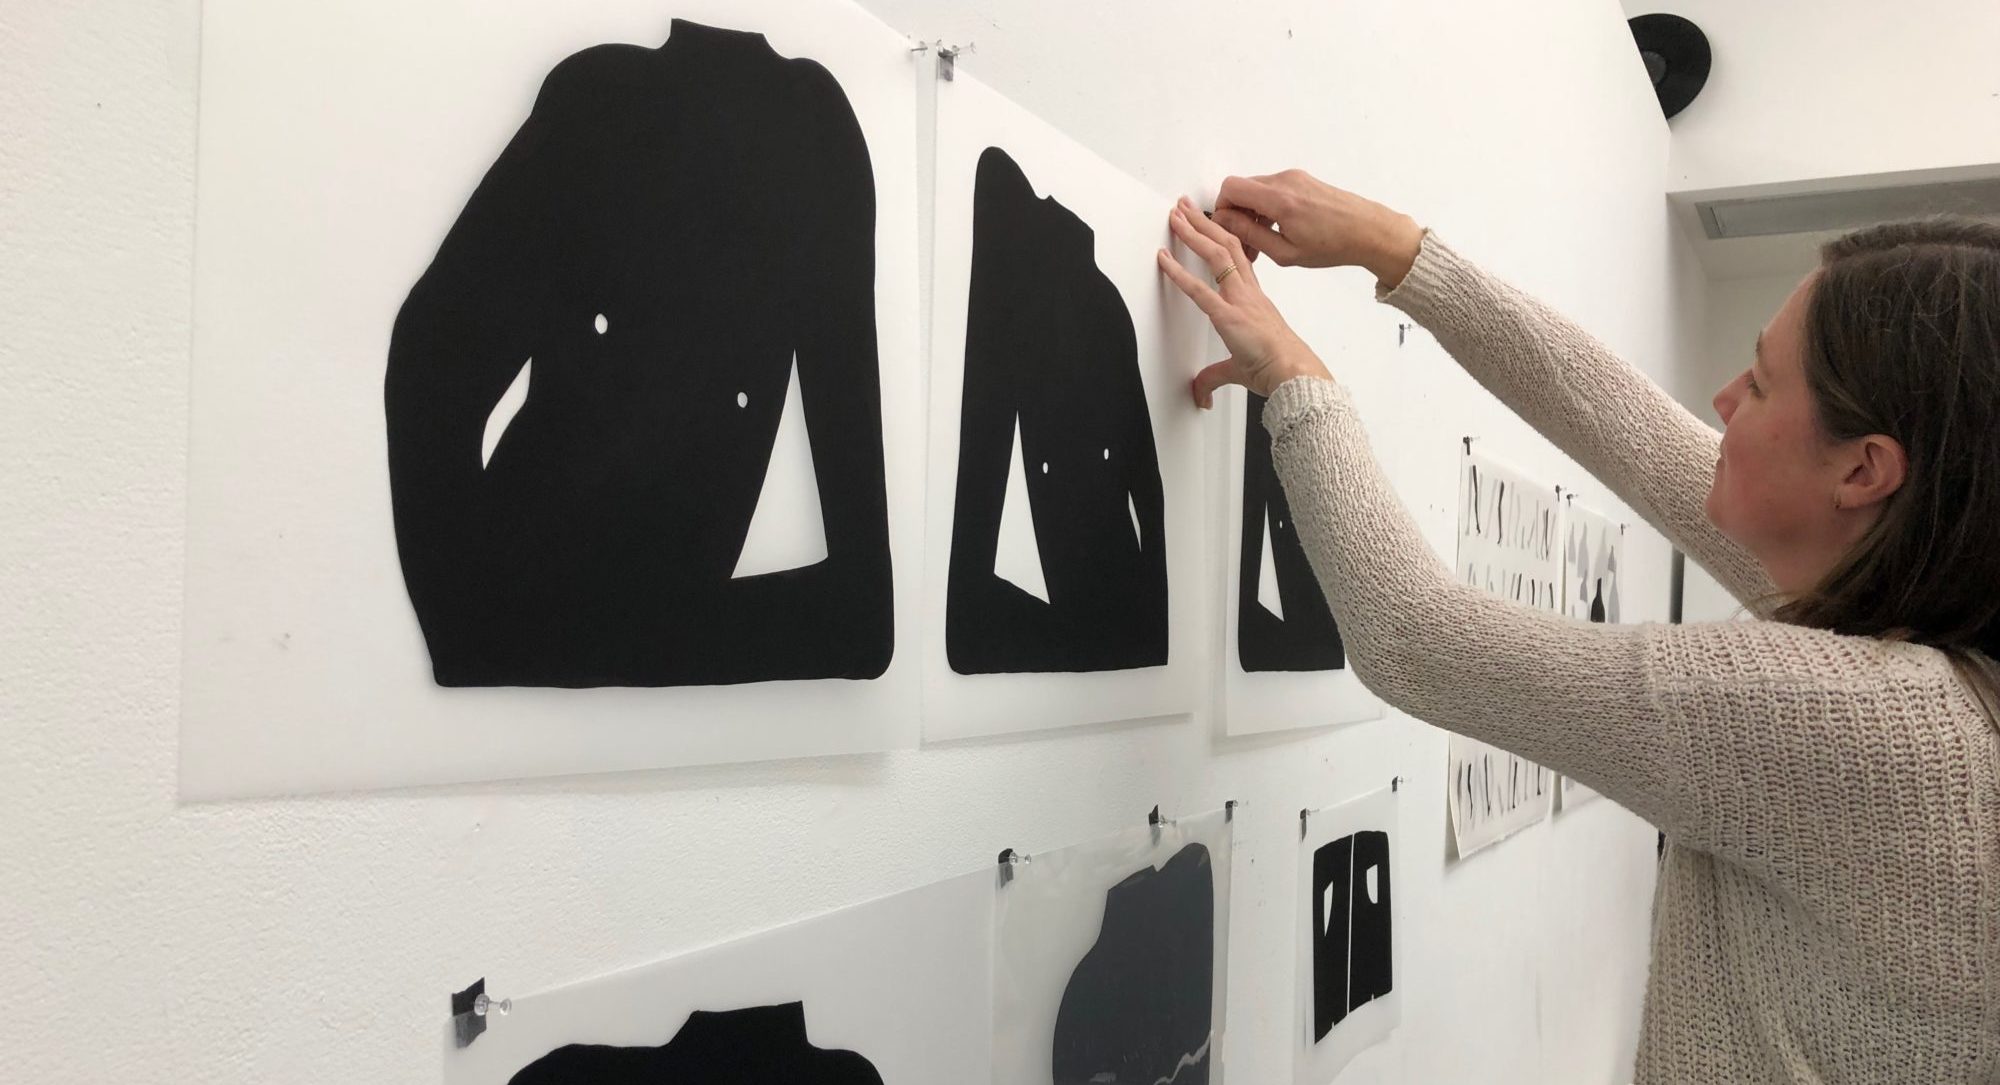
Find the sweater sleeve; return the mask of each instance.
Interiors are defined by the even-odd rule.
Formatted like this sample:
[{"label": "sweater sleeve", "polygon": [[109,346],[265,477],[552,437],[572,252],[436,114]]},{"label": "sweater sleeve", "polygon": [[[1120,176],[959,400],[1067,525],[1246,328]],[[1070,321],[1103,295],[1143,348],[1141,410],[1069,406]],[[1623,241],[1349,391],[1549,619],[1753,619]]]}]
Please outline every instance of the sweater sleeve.
[{"label": "sweater sleeve", "polygon": [[1712,573],[1739,601],[1754,607],[1774,590],[1757,562],[1708,523],[1702,504],[1719,453],[1720,435],[1576,324],[1530,296],[1488,274],[1460,256],[1432,232],[1426,231],[1415,264],[1397,288],[1377,290],[1378,300],[1394,305],[1422,324],[1476,380],[1622,498],[1633,509]]},{"label": "sweater sleeve", "polygon": [[1911,705],[1925,706],[1928,719],[1950,719],[1951,670],[1928,650],[1764,622],[1729,622],[1681,626],[1595,624],[1523,607],[1459,582],[1435,554],[1380,471],[1345,390],[1330,381],[1296,377],[1277,390],[1264,409],[1275,464],[1308,556],[1330,604],[1357,674],[1378,695],[1412,716],[1518,753],[1588,784],[1694,847],[1759,865],[1839,846],[1838,832],[1858,832],[1885,807],[1864,789],[1936,770],[1966,756],[1946,749],[1962,738],[1909,730],[1890,743],[1878,723],[1884,713],[1907,715]]}]

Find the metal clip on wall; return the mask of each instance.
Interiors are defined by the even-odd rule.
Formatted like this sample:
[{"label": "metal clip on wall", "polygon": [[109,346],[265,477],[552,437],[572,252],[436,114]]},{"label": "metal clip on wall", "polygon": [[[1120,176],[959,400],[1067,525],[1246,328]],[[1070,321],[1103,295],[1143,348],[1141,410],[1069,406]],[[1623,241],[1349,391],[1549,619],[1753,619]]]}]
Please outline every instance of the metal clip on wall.
[{"label": "metal clip on wall", "polygon": [[1015,867],[1031,862],[1031,857],[1024,853],[1020,853],[1011,848],[1006,848],[999,853],[997,861],[999,866],[1000,882],[1002,886],[1009,884],[1015,876]]},{"label": "metal clip on wall", "polygon": [[495,1014],[504,1016],[511,1012],[511,999],[494,1000],[485,992],[483,976],[467,988],[450,996],[456,1047],[467,1047],[487,1029],[489,1017]]}]

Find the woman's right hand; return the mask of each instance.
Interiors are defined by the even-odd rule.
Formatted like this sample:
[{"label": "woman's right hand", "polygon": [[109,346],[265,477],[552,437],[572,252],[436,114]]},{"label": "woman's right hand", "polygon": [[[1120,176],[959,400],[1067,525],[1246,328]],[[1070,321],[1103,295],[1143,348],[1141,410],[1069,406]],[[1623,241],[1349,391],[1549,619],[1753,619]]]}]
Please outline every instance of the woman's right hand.
[{"label": "woman's right hand", "polygon": [[1373,201],[1325,183],[1298,169],[1272,175],[1225,178],[1212,219],[1236,236],[1252,259],[1262,253],[1281,265],[1314,267],[1359,266],[1371,271],[1386,288],[1399,284],[1416,259],[1424,230],[1413,219]]}]

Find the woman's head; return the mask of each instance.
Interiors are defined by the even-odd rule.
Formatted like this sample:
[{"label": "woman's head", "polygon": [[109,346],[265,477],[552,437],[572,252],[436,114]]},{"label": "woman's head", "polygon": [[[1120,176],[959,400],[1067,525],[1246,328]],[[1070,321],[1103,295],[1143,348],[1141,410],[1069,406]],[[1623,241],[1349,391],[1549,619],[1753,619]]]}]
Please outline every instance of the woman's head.
[{"label": "woman's head", "polygon": [[1862,635],[1881,635],[2000,656],[2000,227],[1958,218],[1939,218],[1860,229],[1823,247],[1821,266],[1801,283],[1763,332],[1754,366],[1715,397],[1727,429],[1708,505],[1711,520],[1763,562],[1786,599],[1777,616],[1796,623]]}]

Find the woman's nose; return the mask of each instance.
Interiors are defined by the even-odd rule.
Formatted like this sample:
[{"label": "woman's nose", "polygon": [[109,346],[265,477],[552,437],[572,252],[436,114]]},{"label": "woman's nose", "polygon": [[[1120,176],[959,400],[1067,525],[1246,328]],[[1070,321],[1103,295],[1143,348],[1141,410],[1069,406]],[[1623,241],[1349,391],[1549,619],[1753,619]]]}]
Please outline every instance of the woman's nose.
[{"label": "woman's nose", "polygon": [[1728,425],[1738,401],[1737,388],[1741,382],[1740,378],[1727,385],[1717,392],[1712,401],[1712,405],[1724,425]]}]

